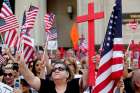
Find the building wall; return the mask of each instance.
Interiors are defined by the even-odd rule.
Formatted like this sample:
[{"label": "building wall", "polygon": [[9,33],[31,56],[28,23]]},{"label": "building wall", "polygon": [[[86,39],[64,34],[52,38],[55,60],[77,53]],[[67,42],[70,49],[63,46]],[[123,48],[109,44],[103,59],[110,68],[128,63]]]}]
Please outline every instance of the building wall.
[{"label": "building wall", "polygon": [[[106,29],[109,19],[112,9],[113,5],[115,0],[94,0],[95,4],[95,11],[99,11],[104,10],[105,15],[104,19],[99,20],[95,22],[95,44],[101,44],[102,40],[103,42],[104,35],[106,31]],[[122,9],[123,13],[133,13],[138,12],[139,14],[140,10],[140,6],[139,5],[140,1],[138,0],[122,0]],[[139,24],[138,27],[137,32],[132,32],[132,31],[127,25],[123,25],[123,33],[124,43],[127,44],[129,43],[131,38],[132,38],[137,42],[139,42],[140,40],[139,38],[140,34],[140,28]],[[78,8],[77,6],[78,10],[76,11],[78,11],[78,15],[88,14],[87,13],[88,11],[87,10],[88,0],[77,0],[78,2]],[[87,34],[87,23],[84,23],[79,25],[80,32],[84,33],[83,32]]]},{"label": "building wall", "polygon": [[[26,8],[28,8],[30,4],[40,5],[38,6],[42,9],[41,10],[38,16],[37,21],[35,25],[35,28],[32,35],[35,39],[35,43],[36,45],[40,45],[44,43],[45,42],[44,37],[44,20],[43,22],[44,15],[46,12],[46,7],[55,13],[57,17],[56,19],[58,32],[59,36],[59,46],[67,47],[71,47],[72,46],[69,34],[70,34],[71,27],[73,23],[76,20],[70,20],[67,14],[66,9],[66,8],[69,3],[68,3],[70,0],[61,0],[61,2],[58,0],[19,0],[15,0],[16,2],[15,7],[16,11],[16,15],[20,22],[21,24],[23,12]],[[102,43],[108,22],[112,9],[113,5],[115,0],[94,0],[95,4],[95,12],[101,11],[104,10],[105,16],[103,19],[97,20],[95,22],[95,44],[100,44]],[[72,6],[73,4],[75,11],[74,15],[76,18],[76,15],[83,15],[88,13],[88,0],[71,0]],[[140,12],[140,5],[139,7],[140,0],[122,0],[123,4],[122,9],[123,7],[123,13],[138,12]],[[138,25],[138,31],[134,33],[131,30],[127,25],[123,25],[123,35],[125,44],[128,44],[132,36],[133,36],[134,40],[139,41],[140,31],[139,32],[140,28]],[[87,22],[83,22],[85,23],[80,23],[78,26],[80,34],[81,33],[87,34],[86,35],[87,38],[88,31],[87,24],[88,26]],[[48,7],[47,5],[48,2]],[[77,11],[76,9],[77,6]]]},{"label": "building wall", "polygon": [[[29,8],[30,4],[33,5],[38,6],[39,8],[39,13],[38,13],[34,27],[35,28],[31,31],[31,35],[34,39],[35,45],[43,45],[45,42],[45,36],[44,21],[44,16],[46,12],[46,4],[45,0],[15,0],[15,12],[17,18],[18,18],[20,25],[22,22],[22,21],[24,10],[27,10]],[[20,29],[19,30],[20,32]]]},{"label": "building wall", "polygon": [[[61,2],[58,0],[47,0],[47,8],[48,12],[53,12],[56,16],[56,26],[58,33],[58,46],[61,47],[71,47],[72,45],[70,35],[70,33],[73,22],[75,22],[75,18],[77,14],[76,6],[77,8],[76,0],[61,0]],[[68,5],[72,5],[73,9],[73,19],[70,19],[68,14],[67,11],[67,7]]]},{"label": "building wall", "polygon": [[[95,32],[94,30],[95,34],[93,38],[95,38],[95,44],[100,44],[102,41],[103,36],[105,32],[104,29],[104,20],[105,22],[104,18],[102,19],[95,20]],[[77,0],[78,5],[77,9],[78,13],[78,17],[80,15],[87,15],[88,13],[88,0]],[[94,6],[95,10],[95,14],[96,13],[104,10],[103,9],[104,6],[102,1],[104,0],[95,0],[94,4],[95,8]],[[88,22],[83,22],[85,23],[80,23],[79,26],[79,31],[80,33],[84,33],[86,35],[86,39],[88,37],[87,33],[88,35]]]},{"label": "building wall", "polygon": [[[135,40],[137,43],[140,42],[140,37],[139,39],[140,35],[140,26],[139,24],[136,31],[134,31],[127,25],[123,25],[123,32],[124,42],[127,44],[129,44],[131,39]],[[123,13],[140,13],[140,7],[139,3],[140,5],[140,0],[129,0],[129,3],[128,0],[122,0],[123,2],[122,1],[123,5],[123,8],[122,6],[123,10]]]}]

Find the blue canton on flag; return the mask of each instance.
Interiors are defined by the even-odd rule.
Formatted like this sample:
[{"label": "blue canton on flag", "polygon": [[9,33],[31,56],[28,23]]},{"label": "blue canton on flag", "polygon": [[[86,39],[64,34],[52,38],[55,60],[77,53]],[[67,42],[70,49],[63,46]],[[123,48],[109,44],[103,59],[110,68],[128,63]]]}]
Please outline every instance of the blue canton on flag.
[{"label": "blue canton on flag", "polygon": [[13,15],[10,16],[2,18],[0,18],[0,32],[5,32],[19,27],[19,25],[15,16]]},{"label": "blue canton on flag", "polygon": [[7,5],[11,10],[11,6],[9,0],[4,0],[2,1],[6,3],[4,4],[8,4]]},{"label": "blue canton on flag", "polygon": [[48,33],[47,31],[47,37],[48,39],[46,40],[53,40],[57,39],[57,32],[56,27],[52,27]]},{"label": "blue canton on flag", "polygon": [[0,19],[0,26],[2,26],[6,24],[5,20],[1,18]]},{"label": "blue canton on flag", "polygon": [[[103,49],[101,57],[102,56],[103,56],[107,53],[113,48],[114,44],[114,39],[117,38],[122,38],[122,18],[121,11],[122,13],[121,8],[120,6],[122,6],[117,2],[116,1],[117,4],[114,8],[114,10],[111,15],[108,26],[104,41],[103,45]],[[117,0],[119,1],[121,0]]]}]

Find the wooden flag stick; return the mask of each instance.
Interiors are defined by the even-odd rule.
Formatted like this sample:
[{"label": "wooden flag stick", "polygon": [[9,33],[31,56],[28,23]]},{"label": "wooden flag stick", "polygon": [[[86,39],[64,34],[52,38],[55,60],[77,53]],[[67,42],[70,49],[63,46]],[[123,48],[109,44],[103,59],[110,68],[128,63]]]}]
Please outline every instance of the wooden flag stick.
[{"label": "wooden flag stick", "polygon": [[44,60],[46,52],[47,47],[47,43],[46,41],[44,49],[43,56],[42,60]]},{"label": "wooden flag stick", "polygon": [[2,40],[2,44],[4,44],[4,40],[2,36],[2,34],[0,34]]}]

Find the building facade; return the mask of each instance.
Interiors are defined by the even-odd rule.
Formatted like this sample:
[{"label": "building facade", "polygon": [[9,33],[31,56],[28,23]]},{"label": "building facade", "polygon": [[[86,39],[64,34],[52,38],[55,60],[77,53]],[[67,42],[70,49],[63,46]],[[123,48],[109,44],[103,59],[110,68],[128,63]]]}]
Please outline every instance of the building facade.
[{"label": "building facade", "polygon": [[[56,16],[56,25],[58,32],[58,43],[59,47],[72,47],[72,44],[70,38],[70,33],[72,25],[75,22],[76,16],[88,14],[88,1],[90,0],[15,0],[15,13],[21,25],[21,23],[24,10],[28,8],[30,4],[39,6],[40,10],[36,20],[35,27],[32,32],[32,37],[35,38],[35,44],[38,45],[42,45],[45,41],[45,37],[44,32],[45,34],[44,23],[44,16],[46,12],[53,12]],[[95,21],[95,44],[99,45],[102,43],[108,22],[112,9],[113,5],[115,0],[94,0],[95,8],[95,12],[104,11],[105,15],[106,16],[102,19],[98,20]],[[140,1],[138,0],[122,0],[123,8],[122,6],[123,12],[124,13],[139,13],[140,11],[140,7],[139,5]],[[125,44],[128,44],[131,38],[139,42],[140,31],[139,24],[138,27],[137,32],[132,32],[130,27],[127,26],[129,25],[123,24],[123,35]],[[87,38],[88,30],[87,22],[82,23],[78,24],[78,27],[79,33],[82,33],[86,35],[86,39]],[[70,4],[73,8],[73,12],[72,17],[71,19],[68,13],[68,7]]]}]

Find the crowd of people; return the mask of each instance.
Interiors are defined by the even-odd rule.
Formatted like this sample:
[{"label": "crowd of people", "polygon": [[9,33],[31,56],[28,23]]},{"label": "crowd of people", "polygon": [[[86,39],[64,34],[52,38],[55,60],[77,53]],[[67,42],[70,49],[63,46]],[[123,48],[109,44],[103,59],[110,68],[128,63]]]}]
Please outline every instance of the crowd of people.
[{"label": "crowd of people", "polygon": [[[22,53],[14,52],[12,52],[10,48],[5,48],[1,55],[6,59],[4,63],[0,64],[0,82],[6,84],[14,89],[14,93],[91,93],[91,91],[94,91],[94,86],[88,86],[87,82],[88,76],[88,58],[86,55],[79,59],[73,49],[67,49],[63,55],[62,54],[59,49],[55,51],[51,52],[50,51],[40,50],[36,51],[33,59],[29,62],[25,63],[25,61]],[[124,68],[123,75],[118,82],[117,87],[115,93],[140,93],[140,69],[130,69],[127,60],[127,56],[124,60]],[[93,58],[95,66],[95,70],[97,73],[100,59],[100,55],[97,53]],[[17,87],[17,79],[20,84]]]}]

